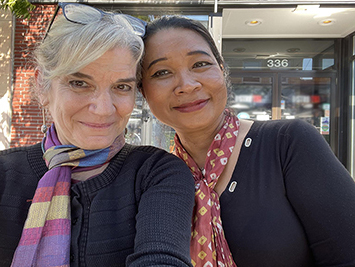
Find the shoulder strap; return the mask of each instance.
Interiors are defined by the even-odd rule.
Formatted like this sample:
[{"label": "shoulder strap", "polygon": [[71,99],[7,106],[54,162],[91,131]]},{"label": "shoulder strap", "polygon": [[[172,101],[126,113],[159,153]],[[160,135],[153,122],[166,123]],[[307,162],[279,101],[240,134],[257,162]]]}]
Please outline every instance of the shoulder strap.
[{"label": "shoulder strap", "polygon": [[232,153],[224,170],[220,176],[216,185],[214,189],[218,194],[219,195],[221,195],[226,188],[231,178],[237,162],[238,160],[242,144],[254,121],[248,120],[240,120],[240,126],[238,134],[234,148]]}]

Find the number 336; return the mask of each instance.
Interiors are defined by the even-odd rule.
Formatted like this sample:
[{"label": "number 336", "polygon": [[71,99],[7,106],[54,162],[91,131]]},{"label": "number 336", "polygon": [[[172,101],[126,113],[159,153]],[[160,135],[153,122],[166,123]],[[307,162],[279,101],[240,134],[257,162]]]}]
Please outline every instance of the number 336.
[{"label": "number 336", "polygon": [[288,67],[288,59],[268,59],[267,62],[267,67],[271,68],[275,67],[273,68],[277,68],[284,67],[282,68]]}]

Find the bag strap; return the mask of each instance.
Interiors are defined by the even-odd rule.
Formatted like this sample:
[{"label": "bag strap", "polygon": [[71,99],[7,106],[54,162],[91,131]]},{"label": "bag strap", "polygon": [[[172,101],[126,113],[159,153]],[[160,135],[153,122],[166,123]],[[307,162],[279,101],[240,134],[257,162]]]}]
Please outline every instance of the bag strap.
[{"label": "bag strap", "polygon": [[255,121],[247,120],[240,120],[240,126],[238,134],[234,148],[232,153],[224,170],[218,179],[218,181],[214,189],[217,193],[220,196],[225,190],[231,178],[239,157],[240,151],[245,138],[251,127],[254,122]]}]

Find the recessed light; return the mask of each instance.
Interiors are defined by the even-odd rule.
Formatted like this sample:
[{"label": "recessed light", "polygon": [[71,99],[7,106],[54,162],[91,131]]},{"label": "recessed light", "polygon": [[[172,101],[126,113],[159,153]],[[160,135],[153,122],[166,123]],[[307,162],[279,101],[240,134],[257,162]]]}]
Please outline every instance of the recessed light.
[{"label": "recessed light", "polygon": [[295,53],[300,51],[300,48],[290,48],[286,50],[287,52],[291,53]]},{"label": "recessed light", "polygon": [[233,52],[240,53],[245,52],[246,49],[244,48],[235,48],[234,47]]},{"label": "recessed light", "polygon": [[326,26],[331,25],[335,23],[335,19],[331,19],[327,18],[329,19],[324,19],[318,22],[318,24],[322,26]]},{"label": "recessed light", "polygon": [[263,22],[260,20],[249,20],[251,21],[246,21],[245,24],[249,26],[256,26],[261,24]]}]

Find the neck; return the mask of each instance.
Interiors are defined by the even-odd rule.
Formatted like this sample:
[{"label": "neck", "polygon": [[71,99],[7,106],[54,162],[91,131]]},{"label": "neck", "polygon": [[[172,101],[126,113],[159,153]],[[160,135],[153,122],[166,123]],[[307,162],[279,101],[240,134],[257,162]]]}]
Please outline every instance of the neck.
[{"label": "neck", "polygon": [[179,137],[180,141],[184,148],[190,155],[195,161],[199,168],[204,168],[207,154],[209,148],[215,136],[219,131],[223,124],[224,118],[224,114],[223,112],[214,125],[210,125],[206,128],[195,130],[189,130],[181,129],[183,130],[176,129],[177,134]]}]

